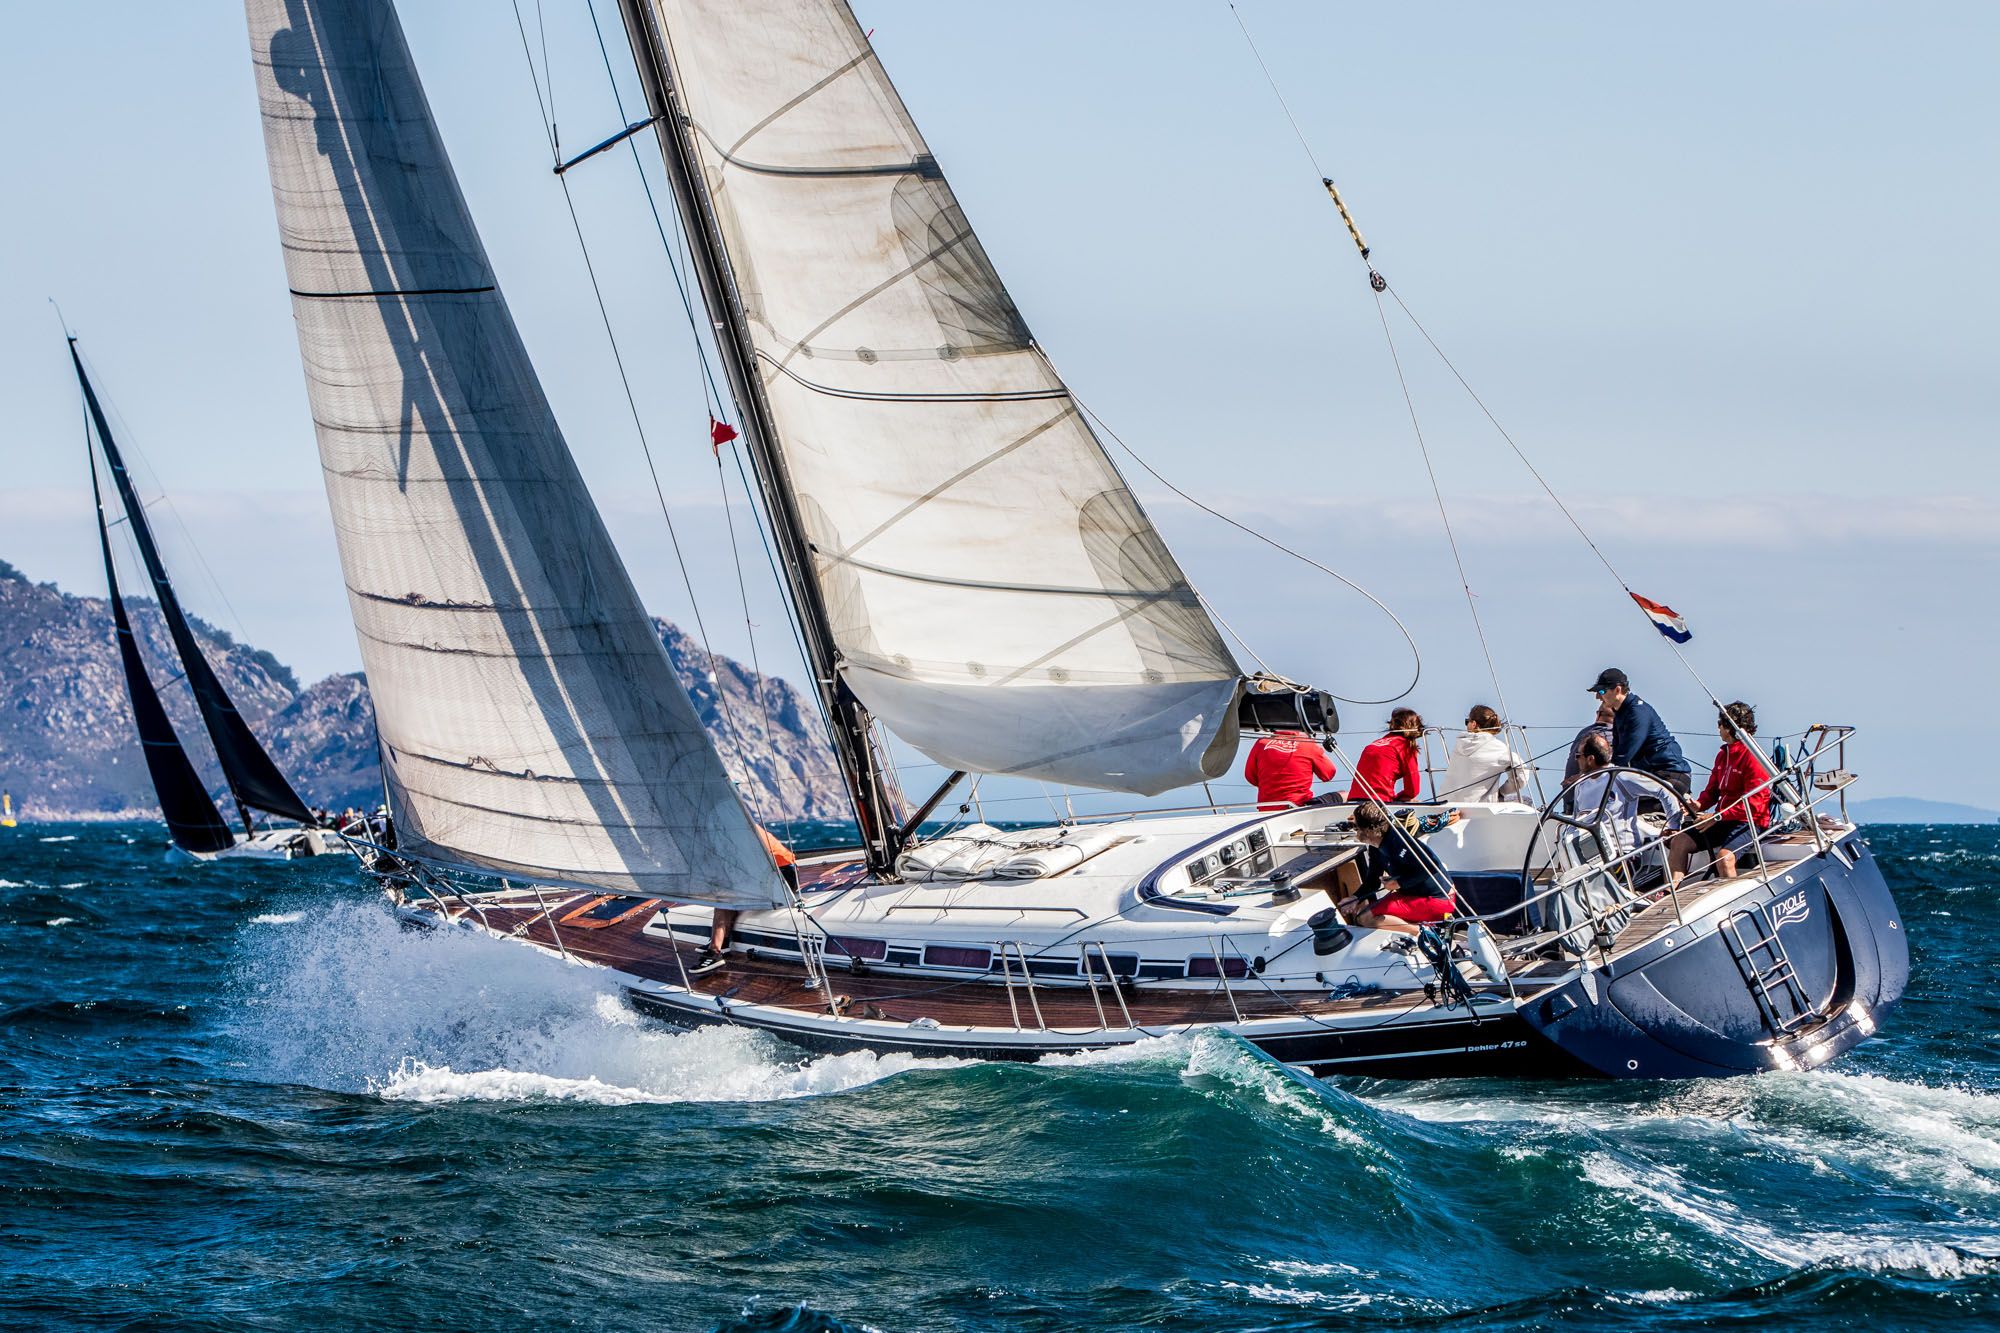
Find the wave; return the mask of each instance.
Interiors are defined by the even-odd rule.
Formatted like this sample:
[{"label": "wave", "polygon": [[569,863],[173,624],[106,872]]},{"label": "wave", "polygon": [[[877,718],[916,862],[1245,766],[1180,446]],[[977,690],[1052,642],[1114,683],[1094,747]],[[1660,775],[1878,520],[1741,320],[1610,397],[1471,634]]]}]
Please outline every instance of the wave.
[{"label": "wave", "polygon": [[963,1062],[858,1053],[809,1058],[765,1035],[735,1028],[666,1029],[641,1018],[626,1003],[607,972],[466,930],[410,930],[376,906],[345,904],[319,914],[309,930],[261,931],[246,938],[233,981],[240,1003],[231,1037],[253,1073],[279,1081],[412,1102],[559,1101],[610,1104],[779,1100],[847,1091],[911,1070],[952,1068]]}]

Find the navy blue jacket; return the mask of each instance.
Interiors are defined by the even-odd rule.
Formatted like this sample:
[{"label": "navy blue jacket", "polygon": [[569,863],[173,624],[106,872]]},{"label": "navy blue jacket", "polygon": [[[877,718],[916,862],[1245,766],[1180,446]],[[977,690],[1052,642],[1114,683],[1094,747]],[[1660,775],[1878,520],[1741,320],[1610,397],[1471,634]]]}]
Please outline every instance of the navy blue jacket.
[{"label": "navy blue jacket", "polygon": [[1632,693],[1614,715],[1612,744],[1613,763],[1655,773],[1690,773],[1690,766],[1670,730],[1654,708]]},{"label": "navy blue jacket", "polygon": [[1380,893],[1383,879],[1395,880],[1402,894],[1417,896],[1450,897],[1451,883],[1448,873],[1431,849],[1395,825],[1386,831],[1382,845],[1363,861],[1361,869],[1363,897],[1372,897]]}]

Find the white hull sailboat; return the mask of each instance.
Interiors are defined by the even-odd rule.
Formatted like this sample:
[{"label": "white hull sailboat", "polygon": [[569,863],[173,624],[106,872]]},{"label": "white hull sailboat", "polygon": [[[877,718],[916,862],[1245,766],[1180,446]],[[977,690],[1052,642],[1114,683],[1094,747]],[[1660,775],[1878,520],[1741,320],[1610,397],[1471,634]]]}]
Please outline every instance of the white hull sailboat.
[{"label": "white hull sailboat", "polygon": [[[648,111],[624,136],[654,130],[825,721],[854,803],[861,846],[804,857],[794,886],[778,874],[663,653],[550,412],[471,220],[388,0],[247,0],[274,195],[340,555],[378,715],[387,790],[401,845],[371,862],[411,920],[480,929],[621,977],[635,1006],[675,1023],[742,1023],[811,1046],[1020,1058],[1101,1048],[1194,1028],[1233,1031],[1282,1061],[1319,1071],[1419,1074],[1528,1070],[1645,1077],[1716,1075],[1819,1064],[1870,1034],[1908,977],[1899,919],[1865,844],[1843,814],[1845,730],[1826,729],[1777,777],[1800,807],[1740,876],[1659,889],[1660,828],[1633,844],[1605,837],[1604,814],[1474,803],[1427,837],[1453,878],[1456,919],[1415,936],[1350,925],[1336,910],[1359,858],[1352,805],[1184,812],[920,835],[927,815],[968,774],[1000,774],[1148,796],[1205,781],[1229,767],[1246,728],[1335,729],[1326,695],[1245,673],[1008,296],[903,104],[843,0],[621,0]],[[953,775],[924,801],[906,803],[881,756],[885,729]],[[720,910],[740,914],[720,967],[694,964]]]}]

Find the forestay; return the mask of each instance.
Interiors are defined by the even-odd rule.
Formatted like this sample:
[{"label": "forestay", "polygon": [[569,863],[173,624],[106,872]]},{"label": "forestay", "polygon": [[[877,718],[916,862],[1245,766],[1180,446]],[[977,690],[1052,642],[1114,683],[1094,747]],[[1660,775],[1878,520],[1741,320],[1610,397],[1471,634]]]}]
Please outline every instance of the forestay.
[{"label": "forestay", "polygon": [[733,271],[764,391],[849,685],[876,717],[943,766],[1150,793],[1217,775],[1234,754],[1239,669],[1180,569],[1031,336],[897,94],[843,0],[647,0],[664,35],[699,166]]},{"label": "forestay", "polygon": [[274,192],[320,452],[349,598],[376,707],[385,774],[403,851],[522,877],[723,904],[780,904],[785,893],[671,666],[567,451],[483,251],[432,119],[397,19],[387,0],[250,0],[247,6]]}]

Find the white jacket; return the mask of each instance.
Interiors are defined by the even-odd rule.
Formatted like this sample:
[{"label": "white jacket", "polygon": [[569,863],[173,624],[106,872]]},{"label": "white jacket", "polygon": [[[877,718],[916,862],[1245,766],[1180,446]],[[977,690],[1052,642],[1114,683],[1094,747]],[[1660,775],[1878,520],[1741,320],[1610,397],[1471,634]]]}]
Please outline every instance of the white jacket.
[{"label": "white jacket", "polygon": [[1511,801],[1517,799],[1527,783],[1527,771],[1524,763],[1499,733],[1469,731],[1462,735],[1450,754],[1443,782],[1437,792],[1439,798],[1448,802],[1478,802]]}]

